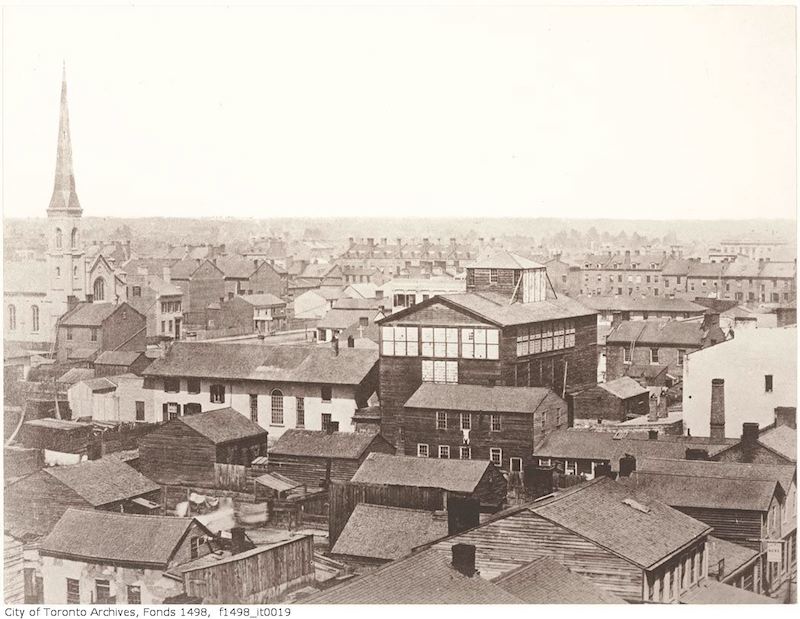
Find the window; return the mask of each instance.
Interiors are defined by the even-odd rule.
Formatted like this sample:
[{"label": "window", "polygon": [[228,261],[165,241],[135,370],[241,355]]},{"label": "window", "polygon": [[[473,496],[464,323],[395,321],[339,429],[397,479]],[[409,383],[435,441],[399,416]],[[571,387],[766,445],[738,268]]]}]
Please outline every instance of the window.
[{"label": "window", "polygon": [[690,583],[694,584],[696,582],[695,561],[695,555],[693,552],[690,558]]},{"label": "window", "polygon": [[369,318],[367,317],[359,317],[359,325],[362,327],[368,327],[369,325]]},{"label": "window", "polygon": [[96,602],[99,604],[105,604],[110,602],[110,582],[107,580],[101,580],[97,579],[95,582]]},{"label": "window", "polygon": [[461,460],[467,460],[471,459],[471,448],[468,446],[461,446],[459,455]]},{"label": "window", "polygon": [[422,360],[422,382],[447,383],[458,384],[458,362],[454,361],[442,361]]},{"label": "window", "polygon": [[631,352],[630,348],[623,346],[623,359],[624,363],[631,363]]},{"label": "window", "polygon": [[210,387],[210,399],[211,403],[215,403],[220,404],[225,402],[225,386],[220,384],[211,384]]},{"label": "window", "polygon": [[77,579],[66,578],[66,604],[80,604],[80,585]]},{"label": "window", "polygon": [[496,284],[498,281],[498,270],[496,269],[490,269],[489,272],[489,283],[492,284]]},{"label": "window", "polygon": [[280,390],[276,389],[271,392],[271,425],[284,425],[284,401],[283,394]]},{"label": "window", "polygon": [[92,327],[91,329],[90,327],[90,340],[95,343],[98,339],[98,330],[96,327]]},{"label": "window", "polygon": [[184,405],[184,415],[193,415],[198,414],[202,412],[202,408],[200,403],[188,403]]},{"label": "window", "polygon": [[250,394],[249,397],[250,414],[250,418],[254,423],[258,423],[258,394]]},{"label": "window", "polygon": [[161,331],[162,333],[166,333],[166,321],[161,321]]},{"label": "window", "polygon": [[765,375],[764,380],[765,388],[765,392],[770,394],[773,390],[773,375]]},{"label": "window", "polygon": [[659,353],[658,355],[659,349],[657,348],[650,348],[650,363],[653,364],[657,364],[659,361]]},{"label": "window", "polygon": [[200,379],[196,378],[188,378],[187,381],[187,392],[191,394],[199,394],[201,390],[201,384]]},{"label": "window", "polygon": [[164,405],[166,410],[166,420],[173,420],[178,418],[180,413],[179,412],[179,404],[175,402],[169,402]]},{"label": "window", "polygon": [[[499,359],[499,331],[495,329],[461,329],[462,349],[462,358],[488,359]],[[450,354],[449,337],[448,339],[448,357],[457,356],[457,344],[456,342],[455,354]]]},{"label": "window", "polygon": [[518,457],[511,457],[510,460],[510,472],[522,472],[522,459]]},{"label": "window", "polygon": [[164,391],[170,393],[176,393],[180,391],[180,378],[164,378]]},{"label": "window", "polygon": [[429,457],[429,446],[426,444],[418,444],[417,447],[417,456],[420,457],[425,457],[425,458]]},{"label": "window", "polygon": [[127,604],[141,604],[141,590],[140,586],[136,585],[127,585]]},{"label": "window", "polygon": [[78,232],[77,228],[73,228],[71,232],[71,248],[76,249],[78,244]]},{"label": "window", "polygon": [[199,557],[200,553],[200,549],[202,545],[203,539],[200,537],[192,537],[190,540],[190,558],[194,559]]},{"label": "window", "polygon": [[73,268],[73,277],[76,278],[78,277],[78,268],[79,267],[75,266]]},{"label": "window", "polygon": [[441,327],[431,328],[422,327],[421,332],[421,354],[426,357],[453,358],[458,358],[458,329]]},{"label": "window", "polygon": [[104,280],[101,276],[95,280],[93,287],[94,301],[104,301],[105,284]]},{"label": "window", "polygon": [[490,420],[490,427],[491,431],[497,432],[501,431],[501,419],[500,415],[492,414]]},{"label": "window", "polygon": [[327,385],[321,387],[321,398],[322,402],[330,402],[332,398],[332,387]]},{"label": "window", "polygon": [[139,286],[133,286],[132,289],[132,296],[135,297],[141,297],[141,287]]},{"label": "window", "polygon": [[37,305],[33,305],[31,309],[32,309],[32,332],[38,332],[40,327],[39,320],[39,309]]},{"label": "window", "polygon": [[56,278],[59,278],[60,280],[61,275],[61,271],[60,267],[56,267],[55,274]]},{"label": "window", "polygon": [[471,415],[468,413],[460,413],[460,425],[462,430],[471,430]]},{"label": "window", "polygon": [[16,330],[16,306],[12,304],[8,306],[8,328],[12,331]]},{"label": "window", "polygon": [[381,330],[381,338],[382,342],[381,346],[382,354],[386,356],[419,356],[419,341],[418,328],[414,327],[396,326],[397,327],[385,326]]},{"label": "window", "polygon": [[684,349],[678,349],[677,354],[677,365],[682,367],[684,363],[684,359],[686,352]]},{"label": "window", "polygon": [[323,431],[326,431],[332,421],[332,415],[329,413],[322,413],[321,418],[321,427]]},{"label": "window", "polygon": [[135,421],[145,421],[145,401],[135,401]]},{"label": "window", "polygon": [[447,430],[447,412],[436,412],[436,430]]},{"label": "window", "polygon": [[501,467],[502,465],[502,450],[499,448],[490,448],[489,453],[490,458],[491,462],[495,464],[496,466]]},{"label": "window", "polygon": [[303,428],[305,424],[305,416],[304,401],[304,397],[297,396],[296,399],[296,426],[299,428]]},{"label": "window", "polygon": [[450,457],[450,447],[447,445],[440,445],[438,449],[438,457],[441,459],[449,459]]},{"label": "window", "polygon": [[63,236],[62,231],[60,228],[56,228],[55,233],[55,246],[57,249],[61,249],[63,245]]}]

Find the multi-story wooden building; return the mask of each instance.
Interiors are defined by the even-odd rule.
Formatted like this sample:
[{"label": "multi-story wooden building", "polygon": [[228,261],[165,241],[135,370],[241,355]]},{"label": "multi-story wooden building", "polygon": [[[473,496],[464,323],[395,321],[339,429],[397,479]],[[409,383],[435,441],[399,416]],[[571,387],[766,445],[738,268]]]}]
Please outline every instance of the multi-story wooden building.
[{"label": "multi-story wooden building", "polygon": [[381,326],[380,392],[382,409],[382,429],[386,436],[399,443],[403,441],[404,405],[423,383],[532,387],[547,387],[559,395],[597,382],[597,336],[596,313],[575,301],[555,294],[550,286],[544,266],[503,251],[467,268],[467,292],[460,294],[439,295],[377,321]]},{"label": "multi-story wooden building", "polygon": [[144,352],[146,345],[146,317],[126,303],[117,304],[111,303],[78,303],[60,318],[57,331],[56,356],[59,363],[73,362],[78,363],[88,363],[93,361],[101,351],[133,351]]}]

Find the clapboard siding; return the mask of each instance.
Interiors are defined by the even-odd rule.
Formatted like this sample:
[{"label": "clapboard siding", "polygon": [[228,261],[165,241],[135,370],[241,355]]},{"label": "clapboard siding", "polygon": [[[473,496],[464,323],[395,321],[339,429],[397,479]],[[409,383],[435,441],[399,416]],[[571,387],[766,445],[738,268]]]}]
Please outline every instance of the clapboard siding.
[{"label": "clapboard siding", "polygon": [[476,546],[476,567],[484,578],[491,579],[514,569],[539,557],[548,556],[591,581],[595,585],[630,602],[642,602],[642,569],[583,538],[527,511],[517,513],[437,543],[433,547],[449,554],[454,543],[472,544]]},{"label": "clapboard siding", "polygon": [[162,485],[198,485],[204,487],[213,487],[215,479],[214,466],[217,455],[216,447],[212,442],[184,424],[171,422],[143,437],[140,442],[140,470],[145,476]]},{"label": "clapboard siding", "polygon": [[746,546],[757,550],[761,548],[759,540],[762,536],[762,516],[761,512],[752,511],[700,508],[673,506],[678,510],[712,527],[714,536]]},{"label": "clapboard siding", "polygon": [[23,544],[9,537],[4,537],[4,600],[5,604],[21,604],[25,603],[25,590]]}]

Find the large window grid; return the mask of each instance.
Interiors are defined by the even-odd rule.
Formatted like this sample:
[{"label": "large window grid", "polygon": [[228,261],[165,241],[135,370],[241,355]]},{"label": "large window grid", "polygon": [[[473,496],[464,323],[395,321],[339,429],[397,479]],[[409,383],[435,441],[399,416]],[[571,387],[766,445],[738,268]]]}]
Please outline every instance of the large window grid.
[{"label": "large window grid", "polygon": [[382,327],[382,353],[387,356],[419,356],[419,339],[417,327],[410,327],[398,326],[396,327]]},{"label": "large window grid", "polygon": [[381,348],[383,356],[419,356],[433,358],[499,359],[499,330],[486,328],[425,327],[384,326],[381,331]]},{"label": "large window grid", "polygon": [[422,360],[422,381],[432,383],[441,383],[458,384],[458,362],[454,361],[446,361]]},{"label": "large window grid", "polygon": [[517,332],[517,356],[519,357],[568,348],[575,347],[575,325],[573,320],[563,320],[536,324],[526,327],[518,327]]}]

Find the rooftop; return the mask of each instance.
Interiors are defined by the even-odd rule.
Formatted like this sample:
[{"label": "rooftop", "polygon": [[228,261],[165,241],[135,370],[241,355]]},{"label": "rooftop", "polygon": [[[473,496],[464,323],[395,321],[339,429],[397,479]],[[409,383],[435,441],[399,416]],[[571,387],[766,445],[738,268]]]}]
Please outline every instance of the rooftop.
[{"label": "rooftop", "polygon": [[215,444],[220,444],[247,438],[267,435],[267,431],[241,413],[232,408],[226,408],[179,417],[178,420],[208,439]]},{"label": "rooftop", "polygon": [[[60,326],[101,326],[105,320],[123,305],[128,306],[124,304],[119,305],[114,303],[109,302],[107,303],[80,303],[61,317]],[[131,311],[134,311],[131,307]]]},{"label": "rooftop", "polygon": [[290,429],[282,435],[269,451],[270,455],[305,456],[324,458],[359,459],[380,434],[373,432],[332,432]]},{"label": "rooftop", "polygon": [[470,493],[474,491],[488,469],[493,466],[490,461],[452,459],[422,458],[400,455],[394,456],[372,452],[361,465],[350,481],[354,483],[436,488],[453,492]]},{"label": "rooftop", "polygon": [[133,363],[143,354],[143,352],[133,351],[104,351],[94,360],[94,364],[119,365],[129,366]]},{"label": "rooftop", "polygon": [[699,584],[689,590],[681,596],[681,603],[686,604],[776,604],[781,602],[776,599],[761,595],[736,587],[719,582],[710,578],[706,578]]},{"label": "rooftop", "polygon": [[647,389],[643,387],[637,382],[629,377],[625,376],[608,382],[598,384],[599,387],[621,399],[626,399],[649,393]]},{"label": "rooftop", "polygon": [[360,503],[356,506],[331,551],[334,554],[383,560],[394,560],[409,555],[414,547],[448,536],[448,519],[446,513],[437,514],[429,511]]},{"label": "rooftop", "polygon": [[495,250],[480,255],[473,263],[468,265],[468,268],[491,269],[541,269],[546,268],[542,264],[535,262],[517,254],[503,250]]},{"label": "rooftop", "polygon": [[260,293],[258,294],[246,295],[239,297],[254,306],[261,307],[281,306],[286,305],[286,302],[274,295],[269,293]]},{"label": "rooftop", "polygon": [[712,536],[709,536],[708,541],[709,555],[708,560],[709,576],[717,576],[718,572],[719,562],[724,559],[723,570],[723,575],[727,575],[732,573],[754,559],[759,555],[758,551],[741,545]]},{"label": "rooftop", "polygon": [[686,321],[670,320],[665,322],[649,321],[623,321],[610,331],[606,339],[606,344],[628,344],[635,341],[637,345],[656,344],[681,344],[696,347],[702,346],[708,334],[707,330],[703,328],[701,323],[696,321]]},{"label": "rooftop", "polygon": [[786,425],[781,425],[762,433],[759,437],[758,442],[764,446],[793,462],[797,461],[797,431]]},{"label": "rooftop", "polygon": [[407,401],[405,407],[438,410],[449,410],[483,412],[534,413],[545,400],[564,404],[562,400],[548,388],[530,387],[483,386],[479,385],[422,383],[415,393]]},{"label": "rooftop", "polygon": [[70,488],[90,504],[95,507],[129,499],[160,490],[160,486],[120,460],[113,458],[100,458],[102,459],[85,461],[75,465],[46,468],[45,472]]},{"label": "rooftop", "polygon": [[595,296],[579,295],[577,300],[591,309],[602,311],[620,311],[673,312],[700,314],[704,313],[706,308],[698,304],[688,300],[676,298],[672,299],[661,296],[634,297],[630,296]]}]

